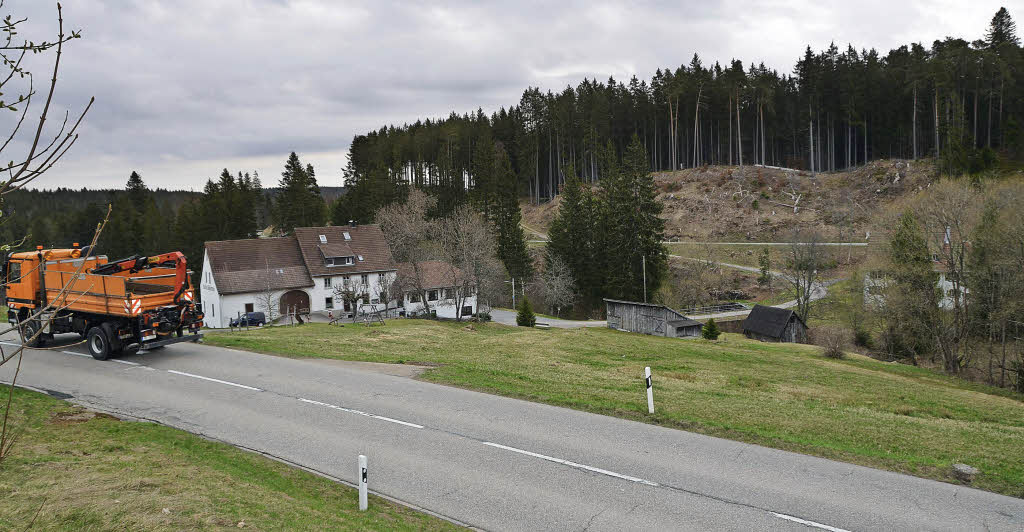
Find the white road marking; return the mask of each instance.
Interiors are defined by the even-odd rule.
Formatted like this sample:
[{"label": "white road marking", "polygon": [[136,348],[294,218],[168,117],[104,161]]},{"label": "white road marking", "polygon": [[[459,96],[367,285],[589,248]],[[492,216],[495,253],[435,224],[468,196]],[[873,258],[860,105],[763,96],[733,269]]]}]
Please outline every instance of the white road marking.
[{"label": "white road marking", "polygon": [[125,360],[115,359],[110,359],[114,362],[120,363],[128,365],[139,366],[140,364],[138,363]]},{"label": "white road marking", "polygon": [[847,530],[835,527],[787,515],[774,512],[770,512],[776,517],[797,523],[833,532],[851,532]]},{"label": "white road marking", "polygon": [[423,430],[424,426],[391,418],[360,411],[339,406],[303,398],[298,398],[302,402],[322,406],[350,413],[390,422],[415,428]]},{"label": "white road marking", "polygon": [[506,450],[513,452],[530,456],[575,468],[597,473],[658,488],[659,484],[643,479],[621,474],[606,470],[573,462],[528,451],[491,442],[481,442],[485,445]]},{"label": "white road marking", "polygon": [[77,356],[85,357],[89,358],[93,358],[91,355],[87,354],[68,351],[61,351],[62,353]]},{"label": "white road marking", "polygon": [[204,380],[218,383],[233,386],[258,392],[262,392],[263,390],[258,388],[223,380],[188,373],[174,370],[166,370],[170,373]]}]

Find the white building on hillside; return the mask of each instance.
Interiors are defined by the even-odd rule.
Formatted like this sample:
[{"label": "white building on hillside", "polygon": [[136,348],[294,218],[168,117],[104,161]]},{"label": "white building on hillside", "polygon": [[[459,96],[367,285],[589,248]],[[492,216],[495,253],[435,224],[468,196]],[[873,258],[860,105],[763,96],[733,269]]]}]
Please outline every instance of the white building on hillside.
[{"label": "white building on hillside", "polygon": [[[381,302],[381,291],[388,292],[396,277],[397,269],[389,247],[380,228],[375,225],[296,228],[293,236],[286,237],[207,242],[205,247],[203,273],[200,285],[201,302],[207,327],[227,328],[231,320],[246,312],[264,312],[268,321],[287,313],[309,314],[333,312],[338,315],[382,309],[389,301]],[[354,301],[338,301],[337,286],[351,287],[348,293],[360,296]]]}]

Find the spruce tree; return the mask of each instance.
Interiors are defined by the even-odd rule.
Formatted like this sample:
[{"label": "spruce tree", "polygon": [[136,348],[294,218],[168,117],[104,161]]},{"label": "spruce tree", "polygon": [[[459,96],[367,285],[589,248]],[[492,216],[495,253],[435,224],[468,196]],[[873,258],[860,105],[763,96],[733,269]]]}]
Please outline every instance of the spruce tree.
[{"label": "spruce tree", "polygon": [[986,35],[985,43],[991,48],[998,49],[1007,44],[1015,46],[1020,46],[1020,40],[1016,33],[1016,26],[1006,7],[1001,7],[993,17]]},{"label": "spruce tree", "polygon": [[570,164],[565,171],[567,178],[560,200],[559,208],[554,219],[550,224],[545,252],[548,263],[556,257],[562,260],[569,268],[576,282],[577,290],[582,296],[581,307],[592,307],[600,301],[603,284],[603,258],[600,253],[601,240],[600,235],[601,228],[596,200],[588,185],[584,184],[575,174],[574,168]]},{"label": "spruce tree", "polygon": [[648,300],[656,291],[667,274],[667,253],[662,243],[664,239],[664,221],[659,216],[663,207],[656,197],[657,193],[647,160],[647,153],[638,136],[634,136],[624,155],[621,168],[601,181],[601,197],[606,243],[602,250],[607,259],[605,297],[638,301],[643,300],[645,292],[644,278]]},{"label": "spruce tree", "polygon": [[518,326],[525,327],[533,327],[536,322],[536,318],[531,306],[527,297],[523,296],[518,309],[516,320]]},{"label": "spruce tree", "polygon": [[519,204],[517,190],[515,186],[515,175],[512,169],[507,153],[503,150],[499,150],[497,157],[496,176],[499,181],[507,184],[498,191],[498,196],[491,211],[491,220],[496,229],[498,248],[498,256],[505,266],[509,274],[515,278],[529,278],[532,274],[531,263],[521,222],[521,210]]},{"label": "spruce tree", "polygon": [[296,153],[292,152],[287,159],[279,186],[279,190],[274,207],[274,219],[277,231],[284,234],[291,234],[295,227],[307,227],[323,225],[326,218],[326,206],[319,192],[312,166],[303,167]]},{"label": "spruce tree", "polygon": [[720,337],[721,332],[714,319],[715,318],[709,318],[709,319],[702,328],[702,338],[709,340],[716,340]]}]

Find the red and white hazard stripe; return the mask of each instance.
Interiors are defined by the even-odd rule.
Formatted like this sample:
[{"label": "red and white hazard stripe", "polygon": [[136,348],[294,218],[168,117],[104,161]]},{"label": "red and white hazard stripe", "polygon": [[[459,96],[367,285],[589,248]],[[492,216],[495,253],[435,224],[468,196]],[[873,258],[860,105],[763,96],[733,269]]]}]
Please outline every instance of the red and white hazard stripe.
[{"label": "red and white hazard stripe", "polygon": [[184,300],[189,301],[193,301],[193,292],[190,290],[188,290],[184,292],[182,296]]},{"label": "red and white hazard stripe", "polygon": [[138,315],[141,310],[141,300],[135,299],[125,300],[125,310],[128,315],[133,316]]}]

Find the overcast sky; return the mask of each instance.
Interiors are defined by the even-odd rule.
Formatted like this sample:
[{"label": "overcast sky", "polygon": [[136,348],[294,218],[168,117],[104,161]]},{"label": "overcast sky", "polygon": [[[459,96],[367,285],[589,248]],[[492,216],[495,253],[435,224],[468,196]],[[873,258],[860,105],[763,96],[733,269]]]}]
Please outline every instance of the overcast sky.
[{"label": "overcast sky", "polygon": [[[258,172],[265,186],[275,185],[290,150],[315,166],[320,185],[338,186],[351,137],[386,124],[482,109],[487,113],[517,102],[524,88],[534,86],[557,91],[586,77],[627,79],[634,74],[647,81],[657,67],[675,67],[699,53],[705,64],[737,58],[789,72],[807,44],[818,50],[834,42],[885,50],[909,42],[930,42],[948,35],[979,39],[1002,0],[866,1],[695,1],[615,3],[565,1],[542,3],[238,0],[64,0],[65,27],[82,29],[83,38],[66,47],[56,99],[59,109],[80,110],[92,95],[97,98],[72,152],[35,187],[121,187],[134,168],[151,187],[199,189],[223,168]],[[56,4],[47,0],[7,0],[3,12],[30,18],[21,35],[38,41],[56,32]],[[34,64],[38,82],[48,77],[49,65]],[[3,122],[5,131],[15,118],[9,112]],[[17,145],[1,156],[12,160]]]}]

